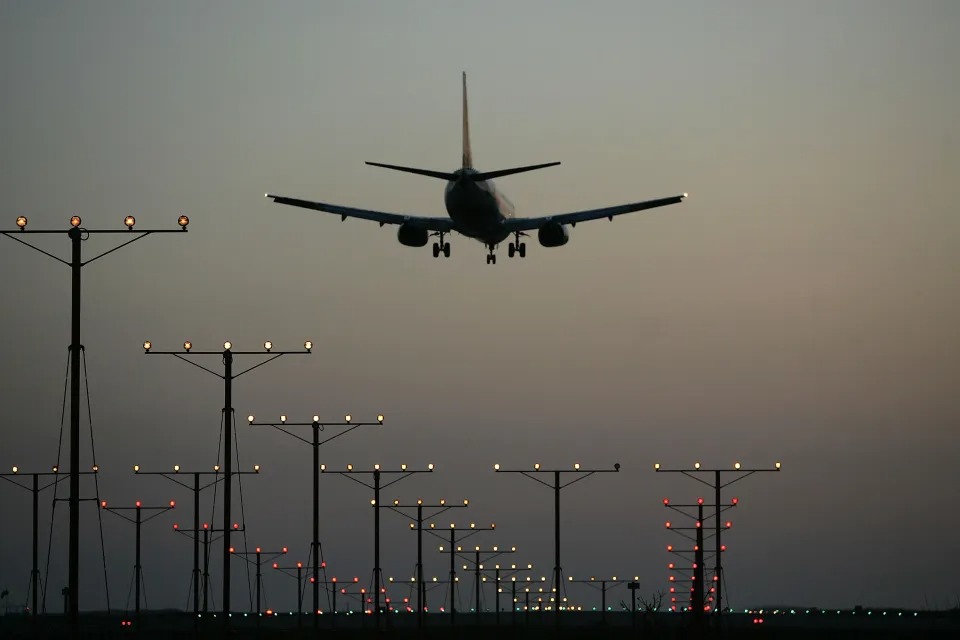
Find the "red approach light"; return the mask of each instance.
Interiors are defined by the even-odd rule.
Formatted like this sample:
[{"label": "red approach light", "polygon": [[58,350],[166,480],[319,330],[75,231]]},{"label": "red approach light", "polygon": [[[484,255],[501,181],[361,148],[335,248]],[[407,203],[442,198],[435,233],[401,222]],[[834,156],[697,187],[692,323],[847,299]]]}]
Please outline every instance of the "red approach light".
[{"label": "red approach light", "polygon": [[101,508],[106,508],[107,506],[107,500],[106,502],[105,500],[101,502]]},{"label": "red approach light", "polygon": [[334,583],[338,582],[337,581],[337,577],[333,576],[335,577],[332,577],[331,581]]},{"label": "red approach light", "polygon": [[341,588],[341,593],[343,594],[347,594],[345,593],[347,592],[345,588],[343,588],[342,590]]},{"label": "red approach light", "polygon": [[732,523],[731,521],[727,521],[725,524],[726,528],[730,528],[732,527]]},{"label": "red approach light", "polygon": [[286,554],[288,552],[288,548],[286,547],[282,547],[282,553]]},{"label": "red approach light", "polygon": [[260,547],[256,547],[255,553],[259,554],[261,553],[261,549]]},{"label": "red approach light", "polygon": [[671,597],[671,602],[675,602],[674,603],[677,601],[676,598],[677,597]]},{"label": "red approach light", "polygon": [[174,508],[176,503],[174,500],[171,500],[169,503],[170,508]]},{"label": "red approach light", "polygon": [[209,524],[207,523],[203,523],[203,529],[205,530],[209,529]]},{"label": "red approach light", "polygon": [[137,500],[135,503],[135,505],[137,508],[141,508],[141,501]]},{"label": "red approach light", "polygon": [[403,602],[405,603],[409,603],[409,598],[405,597],[404,599],[403,597]]},{"label": "red approach light", "polygon": [[664,523],[666,528],[670,528],[671,527],[671,523],[672,522],[668,521]]},{"label": "red approach light", "polygon": [[721,552],[727,551],[725,550],[727,549],[726,545],[721,545]]},{"label": "red approach light", "polygon": [[229,550],[230,553],[235,553],[235,549],[234,547],[230,547]]},{"label": "red approach light", "polygon": [[697,545],[694,546],[694,551],[699,551],[699,546]]},{"label": "red approach light", "polygon": [[316,579],[315,577],[311,576],[310,578],[310,582],[313,583],[315,583]]},{"label": "red approach light", "polygon": [[673,545],[667,545],[667,550],[668,552],[672,552],[673,550]]},{"label": "red approach light", "polygon": [[733,505],[737,505],[739,500],[738,499],[737,497],[733,497],[731,501],[732,506]]},{"label": "red approach light", "polygon": [[675,565],[672,562],[668,564],[668,569],[674,569]]},{"label": "red approach light", "polygon": [[355,576],[353,579],[354,584],[355,583],[358,583],[359,581],[358,577]]},{"label": "red approach light", "polygon": [[663,501],[664,506],[669,505],[669,500],[668,498],[664,498]]},{"label": "red approach light", "polygon": [[700,521],[697,521],[696,524],[696,528],[701,528],[702,524]]},{"label": "red approach light", "polygon": [[697,501],[698,503],[698,505],[700,505],[704,504],[704,500],[702,497],[698,497]]},{"label": "red approach light", "polygon": [[698,567],[697,563],[694,563],[692,566],[693,569],[696,569]]},{"label": "red approach light", "polygon": [[[709,590],[710,593],[714,593],[715,592],[715,588],[713,587],[712,586]],[[712,600],[712,598],[709,599]]]},{"label": "red approach light", "polygon": [[704,611],[707,612],[709,612],[711,608],[709,605],[705,605],[704,607]]},{"label": "red approach light", "polygon": [[669,590],[670,593],[675,593],[676,591],[675,587],[670,587]]},{"label": "red approach light", "polygon": [[272,565],[274,569],[279,569],[279,567],[278,563],[274,562]]},{"label": "red approach light", "polygon": [[180,529],[179,528],[179,525],[176,523],[173,524],[173,529],[176,530]]},{"label": "red approach light", "polygon": [[234,530],[238,530],[239,528],[239,524],[234,522],[233,527]]},{"label": "red approach light", "polygon": [[671,576],[673,575],[669,576],[669,581],[673,582],[674,580],[675,582],[675,576]]},{"label": "red approach light", "polygon": [[671,611],[672,611],[676,612],[677,608],[674,604],[672,607],[671,605]]},{"label": "red approach light", "polygon": [[323,561],[320,566],[322,567],[320,568],[326,568],[326,564],[325,561]]},{"label": "red approach light", "polygon": [[297,562],[297,568],[302,568],[302,562]]},{"label": "red approach light", "polygon": [[273,611],[270,609],[269,609],[265,612],[267,616],[269,616],[273,615]]}]

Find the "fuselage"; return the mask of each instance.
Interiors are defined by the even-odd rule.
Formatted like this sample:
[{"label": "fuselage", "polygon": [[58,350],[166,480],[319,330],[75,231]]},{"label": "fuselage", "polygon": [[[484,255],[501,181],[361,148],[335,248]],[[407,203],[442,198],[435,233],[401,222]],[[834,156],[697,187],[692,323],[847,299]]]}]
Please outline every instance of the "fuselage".
[{"label": "fuselage", "polygon": [[466,168],[453,172],[458,178],[447,183],[444,196],[446,210],[456,226],[456,230],[464,235],[489,245],[496,245],[508,237],[509,233],[504,226],[504,220],[514,217],[514,207],[507,197],[497,190],[492,180],[476,181],[464,176],[480,173],[474,169]]}]

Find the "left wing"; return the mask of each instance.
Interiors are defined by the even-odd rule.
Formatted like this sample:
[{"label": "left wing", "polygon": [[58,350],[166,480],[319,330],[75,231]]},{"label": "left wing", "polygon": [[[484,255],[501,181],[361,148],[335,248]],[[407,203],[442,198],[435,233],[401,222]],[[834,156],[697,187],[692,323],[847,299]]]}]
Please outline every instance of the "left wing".
[{"label": "left wing", "polygon": [[379,223],[381,227],[386,224],[408,224],[431,231],[439,231],[448,232],[453,230],[453,221],[448,218],[441,218],[384,212],[349,207],[267,194],[266,197],[271,199],[276,203],[310,209],[340,215],[342,221],[349,217],[375,221]]},{"label": "left wing", "polygon": [[677,196],[596,209],[532,218],[516,218],[504,220],[504,225],[510,232],[531,230],[540,228],[544,223],[552,222],[575,225],[576,223],[606,218],[612,220],[614,216],[680,203],[686,198],[687,194]]}]

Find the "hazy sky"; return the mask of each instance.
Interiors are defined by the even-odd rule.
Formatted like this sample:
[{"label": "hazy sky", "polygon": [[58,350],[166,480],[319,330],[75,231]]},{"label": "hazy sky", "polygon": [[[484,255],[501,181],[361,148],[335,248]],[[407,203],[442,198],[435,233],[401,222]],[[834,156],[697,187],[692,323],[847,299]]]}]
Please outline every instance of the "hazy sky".
[{"label": "hazy sky", "polygon": [[[959,183],[960,167],[960,4],[941,1],[437,2],[0,2],[0,185],[8,230],[23,213],[33,229],[62,229],[73,212],[90,228],[116,228],[132,212],[141,228],[174,228],[178,213],[191,216],[190,234],[151,237],[85,268],[83,322],[102,497],[114,504],[180,502],[182,507],[145,528],[145,577],[149,607],[187,607],[191,544],[169,530],[173,521],[190,522],[189,493],[159,478],[132,478],[131,467],[210,469],[217,459],[222,382],[169,356],[143,356],[141,342],[172,350],[189,338],[197,348],[257,348],[268,338],[278,349],[316,342],[312,356],[287,356],[235,382],[241,464],[262,464],[262,475],[245,479],[243,496],[249,546],[291,547],[290,562],[306,559],[310,532],[310,448],[276,431],[246,426],[245,416],[388,416],[382,430],[353,433],[321,450],[325,464],[438,466],[435,474],[398,483],[383,498],[472,499],[456,522],[497,522],[482,544],[516,545],[541,576],[553,568],[551,492],[523,477],[495,475],[491,465],[622,466],[621,473],[593,477],[563,492],[564,575],[639,575],[644,592],[668,587],[664,497],[689,502],[704,492],[692,479],[653,473],[653,465],[783,465],[783,471],[742,481],[725,559],[728,604],[953,606],[957,592],[951,553],[957,526],[960,396]],[[445,216],[440,181],[366,167],[365,159],[451,171],[460,161],[460,70],[469,73],[474,160],[482,171],[560,159],[562,166],[498,181],[522,215],[548,214],[690,192],[683,205],[577,226],[567,247],[546,250],[531,239],[527,258],[486,266],[482,245],[456,235],[450,260],[398,244],[394,228],[271,204],[263,192],[425,215]],[[45,471],[55,462],[69,334],[69,274],[67,268],[1,237],[0,466]],[[369,579],[372,568],[371,494],[342,477],[321,477],[324,553],[332,574]],[[1,484],[0,586],[23,603],[29,575],[29,493]],[[124,608],[133,565],[133,527],[105,515],[111,605]],[[94,506],[84,503],[82,608],[105,606]],[[383,514],[384,574],[413,575],[415,540],[402,517]],[[66,573],[66,504],[57,510],[47,607],[58,611]],[[294,606],[289,579],[267,575],[267,603],[277,609]],[[45,249],[68,257],[66,237],[34,236]],[[432,549],[426,556],[428,574],[443,575],[446,559]],[[247,606],[245,574],[237,563],[236,607]],[[114,239],[101,236],[83,244],[88,257]],[[570,592],[586,605],[598,605],[594,593]],[[44,544],[52,493],[43,496]],[[213,593],[220,599],[217,549]]]}]

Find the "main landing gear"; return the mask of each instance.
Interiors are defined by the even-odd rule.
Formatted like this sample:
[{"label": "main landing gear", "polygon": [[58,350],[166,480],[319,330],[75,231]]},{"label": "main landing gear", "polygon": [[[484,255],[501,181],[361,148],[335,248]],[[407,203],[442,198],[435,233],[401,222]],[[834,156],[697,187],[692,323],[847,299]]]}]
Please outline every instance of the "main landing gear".
[{"label": "main landing gear", "polygon": [[524,258],[526,253],[526,244],[520,241],[520,236],[526,236],[527,234],[520,232],[515,232],[515,241],[508,245],[508,256],[511,258],[518,254],[520,258]]},{"label": "main landing gear", "polygon": [[439,241],[433,243],[433,255],[435,258],[439,257],[441,253],[449,259],[451,251],[449,242],[444,242],[444,238],[445,232],[437,232],[435,235],[439,237]]}]

